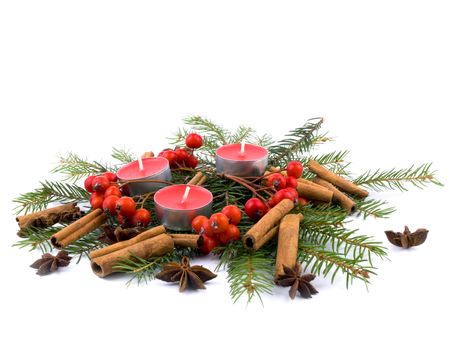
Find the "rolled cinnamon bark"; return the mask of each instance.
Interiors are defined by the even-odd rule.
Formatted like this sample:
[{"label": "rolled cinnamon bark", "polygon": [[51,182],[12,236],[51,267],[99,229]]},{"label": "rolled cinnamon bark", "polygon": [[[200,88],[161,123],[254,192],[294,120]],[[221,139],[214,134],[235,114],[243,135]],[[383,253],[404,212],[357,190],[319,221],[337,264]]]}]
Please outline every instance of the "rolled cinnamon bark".
[{"label": "rolled cinnamon bark", "polygon": [[293,268],[297,261],[298,249],[299,226],[301,218],[299,214],[287,214],[281,221],[279,228],[277,251],[276,259],[275,274],[276,279],[280,275],[284,274],[283,265]]},{"label": "rolled cinnamon bark", "polygon": [[187,184],[192,185],[197,185],[199,181],[203,176],[203,173],[201,172],[197,172],[193,177]]},{"label": "rolled cinnamon bark", "polygon": [[316,177],[312,180],[319,185],[327,188],[331,191],[333,192],[333,202],[339,205],[340,206],[349,213],[351,213],[355,211],[355,202],[345,194],[338,189],[333,185],[327,181],[320,178],[320,177]]},{"label": "rolled cinnamon bark", "polygon": [[244,235],[243,240],[244,246],[249,249],[254,249],[254,246],[257,241],[261,241],[269,232],[273,227],[277,225],[280,220],[289,212],[295,207],[292,201],[288,199],[283,199],[283,200],[266,213],[256,224],[252,226],[248,232]]},{"label": "rolled cinnamon bark", "polygon": [[368,196],[369,192],[361,188],[353,183],[334,173],[322,166],[316,161],[312,160],[308,166],[310,170],[321,178],[329,182],[339,188],[345,192],[364,198]]},{"label": "rolled cinnamon bark", "polygon": [[153,158],[155,156],[153,152],[152,151],[148,151],[148,152],[143,153],[141,157],[142,158]]},{"label": "rolled cinnamon bark", "polygon": [[279,229],[279,225],[275,226],[271,229],[264,235],[255,240],[252,246],[245,246],[249,249],[256,250],[254,251],[258,250],[265,244],[277,235]]},{"label": "rolled cinnamon bark", "polygon": [[[299,196],[303,197],[309,200],[313,200],[327,203],[331,203],[332,198],[333,194],[330,190],[324,187],[314,183],[311,181],[301,178],[297,179],[297,183],[298,181],[297,190]],[[271,168],[271,171],[266,171],[264,175],[266,180],[269,175],[273,173],[278,172],[278,168]],[[282,170],[281,174],[287,177],[287,172],[283,171]]]},{"label": "rolled cinnamon bark", "polygon": [[195,234],[169,234],[172,238],[174,241],[175,246],[180,247],[184,247],[197,248],[201,246],[202,244],[202,240],[201,235]]},{"label": "rolled cinnamon bark", "polygon": [[129,240],[116,243],[97,250],[94,250],[89,253],[90,258],[92,259],[96,258],[100,256],[106,255],[111,253],[128,247],[137,243],[145,240],[159,235],[166,232],[164,226],[160,225],[147,230],[141,233],[135,237]]},{"label": "rolled cinnamon bark", "polygon": [[51,242],[54,247],[58,248],[62,248],[77,240],[87,234],[93,231],[103,224],[104,224],[107,218],[105,213],[100,209],[96,209],[66,227],[54,234],[51,238]]},{"label": "rolled cinnamon bark", "polygon": [[81,212],[76,202],[61,205],[25,215],[16,217],[16,221],[17,221],[20,229],[17,234],[21,237],[24,236],[22,230],[33,227],[42,228],[50,227],[54,225],[59,222],[71,222],[76,220],[81,217]]},{"label": "rolled cinnamon bark", "polygon": [[197,172],[193,178],[187,183],[190,185],[195,185],[200,186],[204,184],[206,182],[207,178],[202,172]]},{"label": "rolled cinnamon bark", "polygon": [[169,235],[164,233],[137,243],[128,247],[91,259],[91,266],[94,273],[100,277],[104,277],[116,271],[113,268],[116,263],[123,259],[129,259],[133,255],[143,259],[147,259],[156,256],[162,256],[173,250],[174,246],[174,241]]}]

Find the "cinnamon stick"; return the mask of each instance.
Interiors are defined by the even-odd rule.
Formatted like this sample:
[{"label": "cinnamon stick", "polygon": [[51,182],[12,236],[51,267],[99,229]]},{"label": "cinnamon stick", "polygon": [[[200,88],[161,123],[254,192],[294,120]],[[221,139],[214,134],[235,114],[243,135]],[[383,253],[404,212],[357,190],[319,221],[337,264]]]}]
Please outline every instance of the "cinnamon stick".
[{"label": "cinnamon stick", "polygon": [[174,241],[175,246],[180,247],[184,247],[197,248],[201,246],[202,244],[202,240],[201,235],[195,234],[180,234],[176,233],[178,234],[168,234],[171,236]]},{"label": "cinnamon stick", "polygon": [[272,228],[277,225],[280,220],[289,212],[293,209],[294,205],[292,201],[288,199],[283,199],[283,200],[266,213],[255,225],[253,225],[243,238],[243,242],[245,247],[249,249],[254,249],[255,242],[260,241],[267,235]]},{"label": "cinnamon stick", "polygon": [[195,185],[200,186],[204,184],[206,182],[207,178],[202,172],[197,172],[194,176],[188,183],[190,185]]},{"label": "cinnamon stick", "polygon": [[298,243],[300,218],[300,214],[288,214],[281,220],[279,228],[277,251],[276,259],[275,274],[276,279],[280,275],[284,274],[283,265],[293,268],[296,263],[298,252]]},{"label": "cinnamon stick", "polygon": [[342,190],[347,193],[352,194],[364,198],[368,196],[369,192],[365,190],[351,182],[338,175],[334,173],[322,166],[316,161],[312,160],[308,166],[311,171],[321,178],[329,182]]},{"label": "cinnamon stick", "polygon": [[100,209],[96,209],[54,234],[51,238],[51,242],[54,247],[58,248],[62,248],[77,240],[87,234],[93,231],[103,224],[104,224],[107,218],[105,213]]},{"label": "cinnamon stick", "polygon": [[164,226],[160,225],[147,230],[143,232],[131,239],[113,244],[100,249],[91,251],[89,255],[91,259],[97,258],[97,257],[109,254],[116,251],[123,249],[140,242],[145,240],[159,235],[166,232]]},{"label": "cinnamon stick", "polygon": [[331,191],[333,192],[333,202],[339,205],[340,206],[349,213],[351,213],[355,211],[355,202],[344,193],[342,192],[333,185],[327,181],[322,179],[319,177],[315,177],[312,181],[319,185],[327,188]]},{"label": "cinnamon stick", "polygon": [[148,152],[143,153],[141,157],[142,158],[153,158],[155,156],[153,152],[152,151],[148,151]]},{"label": "cinnamon stick", "polygon": [[[303,197],[309,200],[314,200],[327,203],[331,202],[333,194],[330,190],[324,187],[302,178],[297,179],[297,183],[298,181],[297,190],[299,196]],[[265,174],[265,180],[272,173],[278,172],[278,168],[271,168],[271,172],[266,170]],[[282,171],[281,174],[285,176],[287,175],[285,171]]]},{"label": "cinnamon stick", "polygon": [[18,232],[18,236],[23,237],[24,235],[23,230],[34,227],[41,228],[51,227],[52,226],[59,222],[71,222],[76,220],[81,217],[81,212],[76,202],[72,202],[43,210],[25,215],[16,217],[20,230]]},{"label": "cinnamon stick", "polygon": [[173,250],[174,246],[174,240],[167,234],[163,233],[153,237],[149,238],[127,247],[110,253],[105,255],[99,256],[91,260],[91,266],[94,273],[100,277],[104,277],[114,272],[114,265],[123,259],[128,259],[134,256],[144,259],[156,256],[162,256]]},{"label": "cinnamon stick", "polygon": [[279,225],[275,226],[271,229],[265,234],[258,239],[254,241],[253,245],[251,247],[247,246],[247,248],[255,250],[255,251],[258,250],[265,244],[277,235],[279,229]]}]

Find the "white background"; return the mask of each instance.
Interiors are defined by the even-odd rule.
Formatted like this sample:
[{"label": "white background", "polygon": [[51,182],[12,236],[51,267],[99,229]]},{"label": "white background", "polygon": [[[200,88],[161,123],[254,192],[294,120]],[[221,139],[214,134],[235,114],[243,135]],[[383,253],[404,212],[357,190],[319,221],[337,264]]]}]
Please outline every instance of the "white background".
[{"label": "white background", "polygon": [[[458,349],[466,345],[461,333],[465,328],[465,211],[465,130],[460,121],[466,117],[466,52],[467,14],[462,1],[238,1],[36,1],[2,1],[0,5],[1,231],[0,255],[2,270],[0,313],[0,345],[1,349],[167,348],[323,348],[403,348],[429,346]],[[399,209],[389,220],[356,222],[363,232],[385,242],[384,230],[425,227],[431,230],[425,245],[405,252],[388,246],[391,261],[382,261],[368,292],[358,283],[347,292],[343,279],[333,285],[319,277],[314,284],[321,293],[309,300],[289,301],[285,289],[275,290],[275,295],[246,307],[244,300],[232,305],[224,273],[208,284],[207,291],[183,294],[157,280],[145,286],[125,286],[126,277],[100,279],[93,275],[87,261],[46,277],[38,277],[29,266],[40,254],[10,247],[17,239],[11,199],[36,187],[55,163],[57,154],[73,151],[93,159],[107,159],[113,146],[126,146],[139,153],[150,149],[157,151],[167,146],[165,137],[180,126],[182,117],[199,114],[231,128],[243,122],[277,137],[314,116],[325,116],[325,127],[336,139],[330,149],[350,149],[355,175],[366,169],[398,167],[433,161],[445,186],[407,192],[377,194]],[[212,268],[216,261],[206,258],[199,262]]]}]

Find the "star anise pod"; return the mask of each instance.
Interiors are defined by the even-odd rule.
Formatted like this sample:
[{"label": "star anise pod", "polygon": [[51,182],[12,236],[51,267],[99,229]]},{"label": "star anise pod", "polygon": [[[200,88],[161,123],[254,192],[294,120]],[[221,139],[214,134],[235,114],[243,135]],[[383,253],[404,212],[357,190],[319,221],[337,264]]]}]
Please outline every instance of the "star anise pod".
[{"label": "star anise pod", "polygon": [[290,298],[294,299],[298,291],[302,297],[306,298],[310,298],[319,292],[312,286],[310,282],[315,279],[315,274],[307,274],[301,275],[301,267],[298,263],[292,268],[283,265],[284,274],[277,277],[276,282],[278,285],[286,287],[291,286],[289,293]]},{"label": "star anise pod", "polygon": [[114,229],[111,225],[107,224],[105,224],[100,227],[102,234],[98,238],[99,241],[105,244],[109,245],[113,244],[117,242],[117,240],[114,233]]},{"label": "star anise pod", "polygon": [[179,291],[182,292],[187,288],[198,289],[205,289],[204,281],[205,282],[218,276],[209,270],[199,265],[190,266],[188,257],[183,256],[180,263],[170,262],[163,266],[163,270],[156,275],[156,278],[168,282],[179,282]]},{"label": "star anise pod", "polygon": [[49,253],[42,255],[41,259],[36,260],[30,267],[34,268],[38,270],[36,274],[43,276],[51,273],[55,271],[60,267],[67,266],[72,258],[67,255],[69,254],[65,251],[61,251],[55,256]]},{"label": "star anise pod", "polygon": [[429,231],[425,229],[419,229],[412,233],[406,225],[404,231],[405,232],[384,231],[389,241],[393,244],[400,247],[407,248],[420,245],[424,243],[427,237]]}]

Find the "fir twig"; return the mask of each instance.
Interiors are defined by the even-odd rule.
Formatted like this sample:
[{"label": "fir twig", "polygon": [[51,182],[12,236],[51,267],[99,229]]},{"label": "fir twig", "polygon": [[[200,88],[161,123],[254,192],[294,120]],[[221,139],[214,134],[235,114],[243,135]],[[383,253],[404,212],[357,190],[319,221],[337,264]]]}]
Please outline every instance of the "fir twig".
[{"label": "fir twig", "polygon": [[130,163],[136,159],[135,155],[133,153],[126,149],[118,149],[114,147],[113,146],[111,157],[115,159],[124,164]]},{"label": "fir twig", "polygon": [[323,140],[323,136],[317,138],[316,132],[321,126],[323,122],[323,118],[311,118],[304,125],[289,132],[284,139],[271,146],[269,149],[271,155],[269,160],[272,165],[279,165],[279,162],[283,163],[298,157],[302,154],[310,151],[315,144]]},{"label": "fir twig", "polygon": [[425,187],[430,183],[440,186],[443,184],[435,177],[436,171],[431,168],[432,164],[430,163],[419,165],[418,167],[412,166],[410,168],[397,170],[398,169],[384,170],[368,171],[354,180],[355,184],[363,186],[376,191],[386,190],[388,189],[392,190],[397,189],[403,191],[407,191],[406,185],[411,184],[419,188]]},{"label": "fir twig", "polygon": [[94,175],[102,173],[109,171],[113,171],[117,170],[114,167],[94,161],[88,161],[87,159],[79,157],[79,156],[73,153],[70,153],[66,156],[59,156],[59,164],[50,172],[55,173],[60,173],[64,175],[64,179],[68,181],[75,182],[80,179],[86,176],[90,175]]},{"label": "fir twig", "polygon": [[97,249],[102,248],[105,244],[100,241],[99,238],[102,234],[100,230],[96,230],[82,237],[78,240],[65,247],[64,250],[68,252],[72,256],[78,257],[77,262],[75,263],[79,263],[84,255],[88,256],[90,251]]},{"label": "fir twig", "polygon": [[319,246],[312,244],[302,242],[299,246],[299,261],[305,264],[305,269],[310,268],[311,273],[324,276],[325,277],[332,273],[331,283],[333,283],[338,272],[342,272],[346,277],[346,287],[348,288],[355,278],[364,281],[365,283],[369,283],[369,274],[375,274],[373,267],[364,265],[367,261],[361,257],[353,258],[348,258],[343,254],[326,250]]},{"label": "fir twig", "polygon": [[357,216],[362,216],[365,220],[367,217],[382,218],[387,218],[397,210],[393,207],[387,207],[387,203],[386,201],[371,199],[367,199],[356,202],[356,212]]},{"label": "fir twig", "polygon": [[49,204],[53,202],[58,202],[65,203],[75,201],[87,201],[89,198],[89,193],[81,187],[74,184],[70,184],[61,182],[49,181],[45,181],[41,183],[41,187],[33,191],[22,194],[20,196],[13,200],[13,202],[18,204],[15,210],[17,214],[43,210],[46,209]]},{"label": "fir twig", "polygon": [[258,296],[262,304],[261,294],[272,294],[272,290],[274,286],[273,282],[273,274],[274,258],[262,251],[251,252],[241,249],[234,258],[229,261],[227,266],[228,280],[230,284],[230,294],[234,302],[238,301],[241,296],[246,295],[248,304],[252,300],[254,296]]},{"label": "fir twig", "polygon": [[21,248],[29,248],[30,251],[38,249],[44,254],[52,251],[53,247],[50,241],[50,237],[65,226],[59,225],[54,227],[44,228],[28,228],[21,230],[24,237],[14,244],[13,246]]}]

